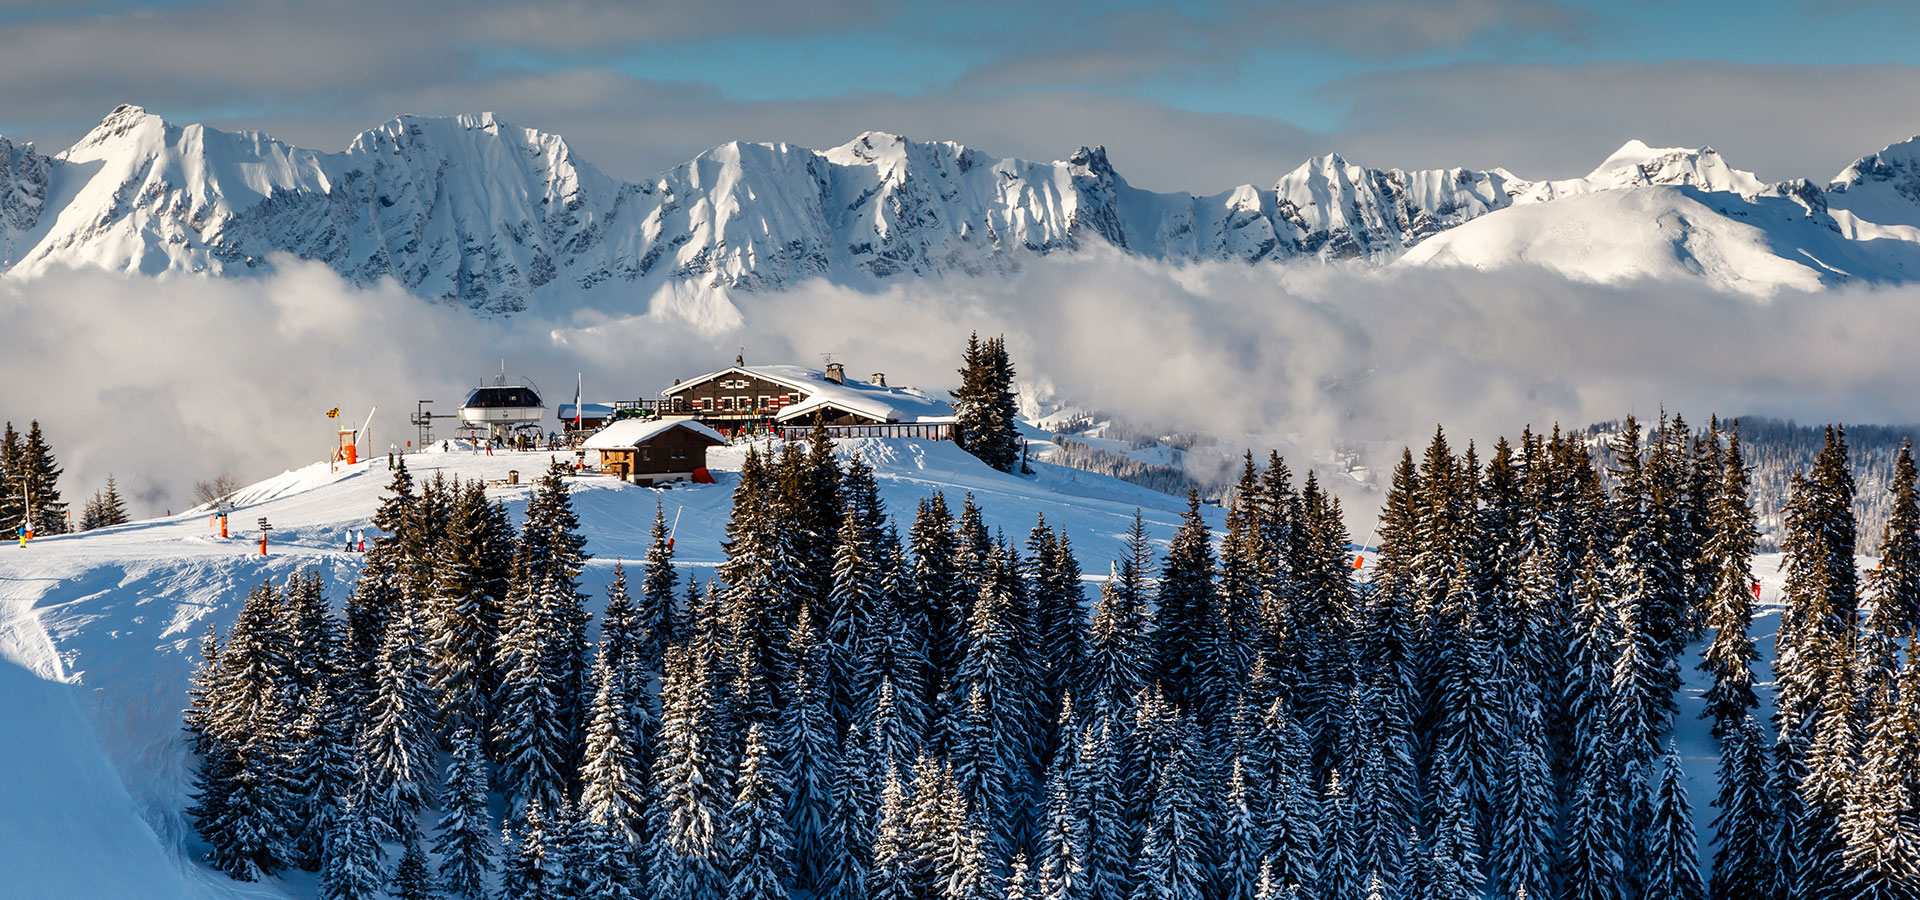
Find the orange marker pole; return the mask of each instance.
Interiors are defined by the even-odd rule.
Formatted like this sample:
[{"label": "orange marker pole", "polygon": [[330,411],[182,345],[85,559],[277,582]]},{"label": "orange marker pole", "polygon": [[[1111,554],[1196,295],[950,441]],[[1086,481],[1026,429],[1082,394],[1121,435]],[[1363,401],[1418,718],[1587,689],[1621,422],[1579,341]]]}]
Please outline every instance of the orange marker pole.
[{"label": "orange marker pole", "polygon": [[263,533],[260,540],[260,555],[264,557],[267,556],[267,536]]}]

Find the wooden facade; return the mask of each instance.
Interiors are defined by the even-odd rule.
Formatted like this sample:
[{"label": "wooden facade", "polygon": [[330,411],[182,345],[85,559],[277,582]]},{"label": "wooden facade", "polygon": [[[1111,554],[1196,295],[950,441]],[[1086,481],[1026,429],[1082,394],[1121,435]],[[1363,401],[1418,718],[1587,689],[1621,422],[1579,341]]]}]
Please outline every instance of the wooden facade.
[{"label": "wooden facade", "polygon": [[622,480],[640,484],[654,484],[691,478],[695,470],[705,468],[707,448],[722,443],[704,434],[682,426],[668,429],[630,447],[622,448],[603,448],[599,450],[601,470]]},{"label": "wooden facade", "polygon": [[674,415],[691,415],[701,420],[740,423],[771,419],[781,408],[804,399],[805,393],[793,387],[738,370],[729,370],[711,378],[673,387],[666,392],[663,412]]}]

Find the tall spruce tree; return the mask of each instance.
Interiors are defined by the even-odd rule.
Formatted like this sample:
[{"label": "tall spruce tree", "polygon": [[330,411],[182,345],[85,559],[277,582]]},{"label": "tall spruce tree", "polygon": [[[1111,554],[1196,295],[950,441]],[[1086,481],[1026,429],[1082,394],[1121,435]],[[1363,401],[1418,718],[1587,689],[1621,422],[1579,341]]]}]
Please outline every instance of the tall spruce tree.
[{"label": "tall spruce tree", "polygon": [[1619,820],[1612,803],[1590,775],[1579,781],[1570,808],[1561,879],[1563,896],[1572,900],[1619,900],[1622,896],[1622,862],[1618,849]]},{"label": "tall spruce tree", "polygon": [[1772,871],[1776,861],[1770,845],[1770,821],[1772,813],[1769,795],[1767,758],[1760,726],[1751,714],[1746,715],[1739,726],[1723,738],[1719,774],[1719,789],[1714,805],[1718,811],[1713,823],[1715,833],[1710,895],[1715,900],[1735,900],[1769,896],[1776,881]]},{"label": "tall spruce tree", "polygon": [[364,804],[355,796],[344,798],[326,847],[326,858],[321,868],[318,883],[318,896],[324,900],[377,900],[384,879],[380,866],[380,847],[376,833],[378,826]]},{"label": "tall spruce tree", "polygon": [[409,595],[389,624],[376,666],[375,691],[361,740],[366,765],[365,772],[371,786],[368,814],[379,827],[383,837],[397,837],[414,828],[419,815],[433,797],[433,699],[428,687],[430,664],[413,600]]},{"label": "tall spruce tree", "polygon": [[581,783],[580,810],[589,830],[605,846],[597,862],[606,881],[626,886],[642,839],[646,776],[637,759],[635,734],[627,717],[631,704],[627,696],[628,686],[612,666],[608,645],[604,640],[592,671],[596,694],[591,708],[580,778]]},{"label": "tall spruce tree", "polygon": [[1086,673],[1079,680],[1080,688],[1075,694],[1092,710],[1123,716],[1150,680],[1154,662],[1151,653],[1154,616],[1146,600],[1153,576],[1151,553],[1143,518],[1136,512],[1124,554],[1101,589],[1101,595],[1095,603],[1087,637]]},{"label": "tall spruce tree", "polygon": [[493,655],[498,639],[500,611],[489,592],[486,555],[488,542],[497,539],[491,529],[491,509],[482,486],[477,482],[462,492],[457,484],[451,490],[458,496],[440,540],[428,551],[433,558],[432,595],[425,611],[427,638],[431,645],[432,689],[437,698],[443,735],[450,735],[465,728],[483,732],[492,722],[490,703],[498,681]]},{"label": "tall spruce tree", "polygon": [[1516,707],[1514,739],[1508,743],[1501,775],[1497,821],[1490,866],[1499,897],[1546,896],[1551,888],[1550,874],[1557,840],[1555,799],[1544,713],[1528,685],[1522,682],[1523,701]]},{"label": "tall spruce tree", "polygon": [[1880,562],[1870,574],[1864,632],[1861,636],[1861,663],[1864,688],[1873,689],[1892,681],[1897,673],[1896,652],[1901,643],[1920,629],[1920,491],[1916,491],[1916,471],[1910,441],[1900,448],[1889,489],[1892,495],[1892,506],[1881,541]]},{"label": "tall spruce tree", "polygon": [[1157,595],[1156,677],[1177,707],[1196,711],[1204,728],[1224,716],[1230,695],[1231,675],[1217,655],[1221,643],[1215,629],[1221,624],[1216,617],[1214,580],[1215,559],[1211,545],[1211,533],[1201,515],[1198,492],[1189,491],[1187,511],[1162,563]]},{"label": "tall spruce tree", "polygon": [[24,450],[23,440],[11,421],[6,421],[4,428],[4,434],[0,436],[0,531],[9,537],[14,535],[16,529],[22,522],[26,506],[26,493],[22,486],[22,458]]},{"label": "tall spruce tree", "polygon": [[777,744],[790,784],[784,805],[788,818],[787,827],[792,840],[794,886],[815,890],[824,885],[836,848],[832,846],[830,822],[835,804],[834,782],[840,768],[828,651],[822,642],[810,604],[802,604],[789,644],[793,670],[788,691],[789,707],[780,721]]},{"label": "tall spruce tree", "polygon": [[1692,813],[1683,782],[1684,772],[1678,753],[1670,748],[1662,765],[1654,803],[1654,812],[1645,841],[1648,865],[1643,896],[1667,898],[1671,900],[1704,900],[1705,890],[1699,875],[1699,858]]},{"label": "tall spruce tree", "polygon": [[688,646],[677,646],[667,651],[667,681],[662,689],[663,715],[654,775],[657,817],[651,861],[652,893],[667,900],[719,900],[726,892],[725,847],[721,839],[726,832],[728,799],[724,795],[708,731],[713,713],[712,665],[706,654]]},{"label": "tall spruce tree", "polygon": [[492,868],[492,846],[495,839],[489,805],[486,762],[479,733],[468,727],[454,734],[454,750],[446,769],[441,796],[442,810],[434,846],[439,861],[440,891],[449,900],[486,900],[486,875]]},{"label": "tall spruce tree", "polygon": [[738,780],[739,789],[729,818],[728,842],[731,861],[726,900],[777,900],[787,896],[790,880],[792,844],[787,822],[778,761],[772,758],[762,726],[754,722],[749,728]]},{"label": "tall spruce tree", "polygon": [[1703,714],[1713,721],[1713,733],[1724,741],[1758,705],[1752,668],[1758,654],[1749,635],[1753,614],[1752,576],[1750,562],[1757,533],[1749,493],[1749,478],[1742,454],[1738,430],[1730,433],[1710,507],[1711,527],[1704,560],[1712,583],[1706,601],[1706,625],[1713,630],[1713,637],[1702,656],[1701,667],[1713,677],[1713,684],[1706,693]]},{"label": "tall spruce tree", "polygon": [[963,357],[960,388],[952,392],[957,417],[953,429],[956,443],[989,465],[1002,471],[1011,471],[1021,463],[1021,440],[1017,423],[1016,393],[1012,389],[1014,372],[1002,336],[982,342],[976,332],[970,338]]},{"label": "tall spruce tree", "polygon": [[1074,780],[1076,789],[1075,806],[1081,810],[1087,835],[1085,845],[1086,897],[1092,900],[1125,900],[1131,871],[1132,837],[1126,817],[1125,780],[1122,775],[1116,719],[1103,718],[1084,729],[1078,753]]},{"label": "tall spruce tree", "polygon": [[14,487],[23,494],[24,512],[37,534],[48,535],[65,534],[69,529],[66,503],[62,501],[57,481],[63,472],[42,432],[39,421],[32,421],[16,460],[13,472],[16,483]]}]

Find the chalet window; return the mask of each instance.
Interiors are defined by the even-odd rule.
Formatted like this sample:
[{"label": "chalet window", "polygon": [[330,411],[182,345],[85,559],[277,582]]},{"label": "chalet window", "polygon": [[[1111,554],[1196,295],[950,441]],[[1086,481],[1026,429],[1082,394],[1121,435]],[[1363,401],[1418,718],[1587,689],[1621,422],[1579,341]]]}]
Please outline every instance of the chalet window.
[{"label": "chalet window", "polygon": [[762,409],[767,408],[771,405],[771,398],[766,395],[762,395],[758,399],[759,405]]},{"label": "chalet window", "polygon": [[731,408],[731,398],[725,397],[720,397],[718,400],[718,408],[724,410]]}]

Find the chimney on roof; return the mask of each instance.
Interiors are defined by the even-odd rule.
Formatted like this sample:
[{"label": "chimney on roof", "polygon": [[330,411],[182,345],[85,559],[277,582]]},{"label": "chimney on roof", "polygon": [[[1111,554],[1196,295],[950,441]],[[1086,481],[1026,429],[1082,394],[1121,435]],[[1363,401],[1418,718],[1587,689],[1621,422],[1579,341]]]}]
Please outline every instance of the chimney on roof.
[{"label": "chimney on roof", "polygon": [[885,388],[887,385],[884,373],[873,373],[870,378],[870,383],[874,386]]},{"label": "chimney on roof", "polygon": [[827,381],[837,384],[845,384],[845,376],[843,364],[836,362],[830,362],[826,364],[824,376]]}]

